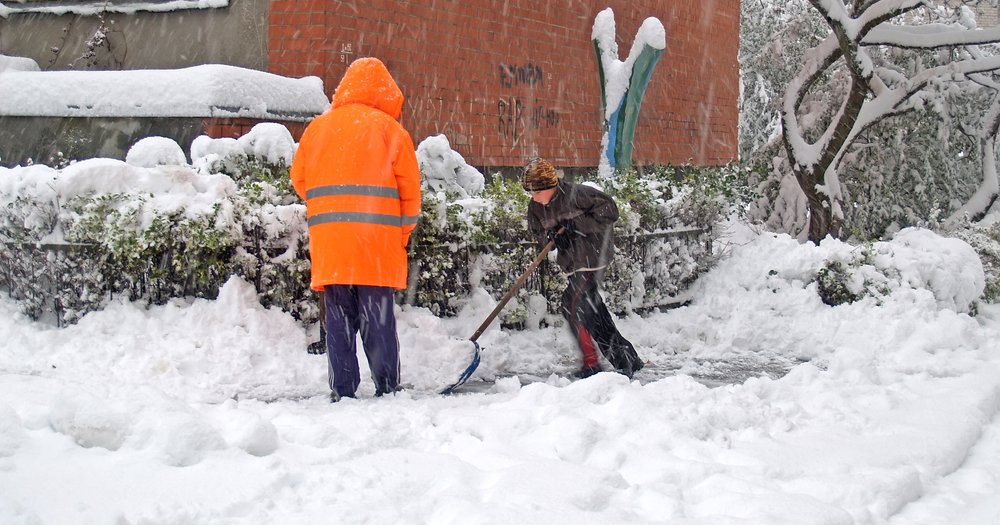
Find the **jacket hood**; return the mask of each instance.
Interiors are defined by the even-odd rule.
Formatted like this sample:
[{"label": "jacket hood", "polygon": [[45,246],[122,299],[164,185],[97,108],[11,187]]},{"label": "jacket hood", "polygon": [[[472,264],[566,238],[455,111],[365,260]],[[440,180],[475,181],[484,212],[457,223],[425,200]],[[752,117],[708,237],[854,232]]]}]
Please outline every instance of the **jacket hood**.
[{"label": "jacket hood", "polygon": [[337,87],[332,98],[332,108],[337,108],[348,104],[357,103],[373,107],[386,113],[394,119],[399,119],[404,99],[401,91],[385,66],[378,58],[366,57],[358,59],[351,63]]}]

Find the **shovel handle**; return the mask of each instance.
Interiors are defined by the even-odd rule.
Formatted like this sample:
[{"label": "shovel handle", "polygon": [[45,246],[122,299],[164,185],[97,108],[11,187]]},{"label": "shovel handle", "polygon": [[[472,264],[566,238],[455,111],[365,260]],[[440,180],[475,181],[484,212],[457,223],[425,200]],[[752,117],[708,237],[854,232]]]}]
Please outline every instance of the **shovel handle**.
[{"label": "shovel handle", "polygon": [[[477,341],[478,337],[482,335],[504,307],[524,284],[532,272],[537,268],[548,253],[554,246],[554,240],[549,240],[547,243],[524,272],[515,282],[510,289],[501,299],[497,305],[472,336],[470,339],[473,342]],[[561,228],[557,234],[562,233],[565,228]]]}]

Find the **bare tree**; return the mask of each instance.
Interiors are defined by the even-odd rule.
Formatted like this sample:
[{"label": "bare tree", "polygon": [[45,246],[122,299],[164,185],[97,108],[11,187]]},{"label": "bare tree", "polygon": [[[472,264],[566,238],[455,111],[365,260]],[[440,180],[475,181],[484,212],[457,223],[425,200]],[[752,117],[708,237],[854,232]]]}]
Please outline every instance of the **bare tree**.
[{"label": "bare tree", "polygon": [[[845,156],[859,136],[878,123],[945,97],[942,84],[962,82],[1000,69],[1000,57],[985,55],[975,46],[1000,42],[1000,28],[976,29],[962,10],[947,7],[928,0],[809,0],[810,5],[820,13],[830,28],[829,36],[807,53],[802,67],[785,92],[782,109],[782,139],[794,176],[806,197],[809,215],[808,238],[816,242],[829,235],[842,237],[844,196],[839,175]],[[915,59],[916,67],[908,69],[894,67],[882,58],[885,54],[915,53],[935,49],[946,50],[935,64],[926,65]],[[832,106],[817,125],[814,110],[806,102],[820,90],[839,92],[839,106]],[[830,80],[839,71],[843,79],[842,91],[830,90]],[[993,155],[994,148],[982,148],[983,154]]]}]

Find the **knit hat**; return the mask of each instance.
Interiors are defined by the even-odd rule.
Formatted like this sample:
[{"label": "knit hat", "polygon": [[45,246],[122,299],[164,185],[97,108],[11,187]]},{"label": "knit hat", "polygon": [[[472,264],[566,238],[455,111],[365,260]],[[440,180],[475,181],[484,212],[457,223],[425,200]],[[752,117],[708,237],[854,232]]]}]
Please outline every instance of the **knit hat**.
[{"label": "knit hat", "polygon": [[548,161],[544,159],[536,157],[530,161],[524,169],[522,177],[522,185],[525,191],[537,191],[544,190],[556,187],[558,183],[558,176],[555,167]]}]

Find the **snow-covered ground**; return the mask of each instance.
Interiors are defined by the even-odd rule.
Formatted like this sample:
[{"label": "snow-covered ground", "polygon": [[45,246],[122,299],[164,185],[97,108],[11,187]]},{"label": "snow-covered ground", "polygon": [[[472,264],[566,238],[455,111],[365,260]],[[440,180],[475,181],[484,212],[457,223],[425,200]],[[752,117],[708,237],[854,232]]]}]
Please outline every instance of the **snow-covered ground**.
[{"label": "snow-covered ground", "polygon": [[[228,281],[217,300],[180,300],[150,308],[119,301],[62,330],[26,320],[4,295],[0,301],[0,524],[53,524],[580,523],[996,525],[1000,514],[1000,306],[981,306],[976,318],[961,312],[982,276],[966,245],[909,229],[878,249],[883,262],[899,271],[892,296],[833,307],[822,304],[810,279],[825,259],[852,250],[838,241],[806,246],[784,235],[741,233],[724,262],[697,283],[689,307],[622,319],[620,328],[650,364],[633,382],[613,372],[571,383],[557,375],[576,366],[577,353],[563,327],[513,332],[494,327],[482,337],[483,363],[466,394],[439,396],[433,390],[452,380],[468,356],[466,339],[491,309],[491,299],[474,296],[457,318],[438,319],[422,308],[399,309],[403,381],[412,387],[392,397],[376,398],[366,376],[359,398],[328,404],[325,358],[305,353],[315,327],[302,327],[281,311],[260,307],[248,283]],[[748,369],[763,376],[743,378]]]}]

